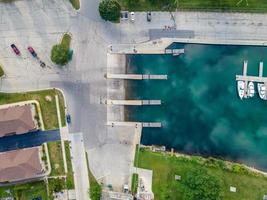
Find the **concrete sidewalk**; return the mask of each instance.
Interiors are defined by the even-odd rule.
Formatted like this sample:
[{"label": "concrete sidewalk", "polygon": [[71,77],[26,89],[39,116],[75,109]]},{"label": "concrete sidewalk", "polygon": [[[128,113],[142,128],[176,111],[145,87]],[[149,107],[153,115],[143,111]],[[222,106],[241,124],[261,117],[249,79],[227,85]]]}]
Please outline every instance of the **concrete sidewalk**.
[{"label": "concrete sidewalk", "polygon": [[81,133],[75,133],[73,134],[69,134],[69,136],[71,143],[71,152],[72,162],[74,174],[74,179],[76,195],[76,200],[84,200],[89,199],[89,193],[88,195],[89,186],[89,182],[86,157],[85,151],[83,138],[83,134]]}]

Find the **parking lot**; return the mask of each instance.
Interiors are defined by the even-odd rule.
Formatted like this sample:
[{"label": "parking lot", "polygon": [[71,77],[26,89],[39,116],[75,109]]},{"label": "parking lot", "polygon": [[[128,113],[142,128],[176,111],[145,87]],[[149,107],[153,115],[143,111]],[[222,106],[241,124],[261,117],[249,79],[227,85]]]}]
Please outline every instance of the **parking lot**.
[{"label": "parking lot", "polygon": [[[1,91],[21,91],[39,89],[50,87],[59,87],[65,92],[67,103],[67,108],[72,117],[72,122],[70,126],[70,132],[83,132],[85,148],[89,153],[90,166],[97,179],[105,181],[120,188],[129,178],[129,172],[132,159],[133,134],[132,129],[124,135],[125,129],[121,128],[118,133],[107,126],[107,108],[103,103],[107,97],[107,82],[104,76],[107,70],[107,57],[108,45],[114,44],[143,42],[149,40],[149,29],[162,29],[175,26],[178,30],[193,30],[196,38],[208,40],[213,39],[225,40],[230,39],[256,40],[267,41],[267,24],[265,15],[257,14],[214,13],[184,12],[173,13],[173,17],[169,12],[152,12],[151,17],[151,22],[147,22],[147,16],[145,12],[135,14],[134,22],[125,19],[119,24],[114,24],[102,21],[98,14],[98,1],[81,0],[82,9],[78,12],[74,11],[68,1],[62,0],[28,0],[26,1],[16,1],[10,4],[0,4],[0,61],[3,65],[7,76],[1,80],[0,87]],[[52,45],[58,43],[64,32],[71,32],[73,36],[71,47],[74,51],[73,60],[63,69],[50,62],[50,52]],[[35,49],[39,57],[51,68],[42,68],[38,62],[31,55],[26,48],[30,45]],[[21,56],[16,56],[10,47],[13,42],[21,52]]]}]

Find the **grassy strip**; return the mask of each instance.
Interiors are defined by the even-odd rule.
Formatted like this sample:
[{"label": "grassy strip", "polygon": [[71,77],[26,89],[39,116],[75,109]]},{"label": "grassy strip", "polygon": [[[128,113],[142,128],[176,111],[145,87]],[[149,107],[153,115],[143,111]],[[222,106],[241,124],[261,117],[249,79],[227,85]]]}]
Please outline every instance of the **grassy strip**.
[{"label": "grassy strip", "polygon": [[50,176],[56,176],[65,175],[64,168],[63,158],[62,151],[61,142],[59,141],[55,142],[51,142],[47,143],[48,147],[49,154],[51,166],[51,171]]},{"label": "grassy strip", "polygon": [[[178,157],[167,154],[153,152],[142,148],[139,152],[138,159],[138,167],[153,170],[153,183],[152,188],[155,195],[155,199],[159,200],[169,199],[183,199],[183,186],[181,182],[173,180],[175,175],[180,175],[183,179],[190,170],[195,169],[200,169],[204,167],[208,170],[208,173],[218,178],[222,182],[223,195],[222,199],[241,200],[262,199],[264,194],[267,194],[267,178],[261,175],[249,171],[239,164],[233,164],[212,158],[206,159],[196,156],[186,157],[184,156]],[[236,193],[231,193],[229,190],[230,186],[234,186],[238,189]]]},{"label": "grassy strip", "polygon": [[134,196],[137,192],[138,186],[138,174],[137,173],[133,173],[132,178],[131,190]]},{"label": "grassy strip", "polygon": [[63,36],[61,43],[61,44],[64,48],[69,49],[70,48],[71,40],[71,36],[68,34],[66,32]]},{"label": "grassy strip", "polygon": [[80,1],[78,0],[70,0],[70,2],[72,5],[74,9],[79,10],[80,8]]},{"label": "grassy strip", "polygon": [[1,78],[4,74],[4,71],[1,65],[0,66],[0,76]]},{"label": "grassy strip", "polygon": [[138,11],[175,11],[176,9],[183,10],[189,10],[212,11],[226,11],[249,12],[267,12],[267,1],[263,0],[249,0],[247,6],[246,0],[240,1],[240,3],[238,4],[239,1],[227,0],[221,0],[217,1],[211,0],[189,0],[191,1],[185,0],[118,0],[121,5],[123,10]]},{"label": "grassy strip", "polygon": [[88,159],[88,155],[86,151],[86,157],[88,173],[90,186],[90,190],[89,193],[91,200],[100,200],[102,189],[100,184],[99,184],[90,170],[89,165]]},{"label": "grassy strip", "polygon": [[63,142],[65,143],[65,149],[66,155],[67,165],[68,171],[67,178],[66,182],[68,190],[69,189],[73,189],[75,188],[74,181],[74,176],[73,171],[71,158],[70,147],[70,142],[68,141]]},{"label": "grassy strip", "polygon": [[[45,129],[53,129],[58,128],[58,122],[57,115],[56,104],[54,96],[57,95],[59,96],[60,110],[61,114],[62,126],[65,126],[65,111],[64,98],[62,94],[59,90],[53,89],[49,89],[51,90],[46,90],[30,92],[20,93],[0,93],[0,105],[5,104],[18,102],[23,101],[32,100],[36,100],[40,103],[42,115],[44,123]],[[53,100],[49,101],[48,101],[44,98],[47,96],[51,96]]]},{"label": "grassy strip", "polygon": [[44,182],[42,181],[38,181],[40,182],[34,182],[25,184],[21,184],[13,186],[3,187],[0,188],[0,198],[11,197],[15,197],[16,199],[23,200],[27,200],[35,198],[40,197],[43,199],[47,199],[46,186]]}]

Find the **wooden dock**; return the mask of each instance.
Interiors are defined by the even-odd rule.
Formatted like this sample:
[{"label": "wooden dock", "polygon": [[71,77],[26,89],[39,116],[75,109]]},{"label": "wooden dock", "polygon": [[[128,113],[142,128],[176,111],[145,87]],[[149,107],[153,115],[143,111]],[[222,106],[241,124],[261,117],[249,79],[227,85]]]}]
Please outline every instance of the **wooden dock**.
[{"label": "wooden dock", "polygon": [[108,73],[106,76],[107,79],[118,79],[135,80],[167,80],[167,75],[158,75],[142,74],[112,74]]},{"label": "wooden dock", "polygon": [[131,106],[135,106],[152,105],[161,105],[161,100],[106,100],[106,104],[109,105],[120,105]]}]

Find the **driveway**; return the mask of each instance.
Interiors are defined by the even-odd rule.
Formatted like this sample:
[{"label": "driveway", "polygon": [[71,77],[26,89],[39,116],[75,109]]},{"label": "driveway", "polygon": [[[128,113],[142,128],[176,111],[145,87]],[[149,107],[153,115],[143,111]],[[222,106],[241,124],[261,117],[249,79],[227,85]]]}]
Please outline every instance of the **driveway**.
[{"label": "driveway", "polygon": [[44,143],[54,141],[59,141],[60,139],[60,135],[59,130],[51,130],[47,131],[37,131],[19,135],[15,135],[2,137],[0,139],[0,152],[2,152],[31,147],[40,146]]}]

